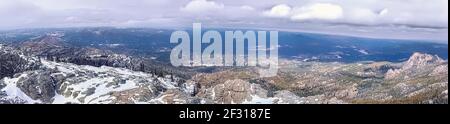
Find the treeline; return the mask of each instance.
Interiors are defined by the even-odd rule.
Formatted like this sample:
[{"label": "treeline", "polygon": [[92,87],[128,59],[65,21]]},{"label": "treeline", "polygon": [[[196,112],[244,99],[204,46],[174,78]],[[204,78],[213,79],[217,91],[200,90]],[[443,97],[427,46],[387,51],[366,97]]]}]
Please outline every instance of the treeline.
[{"label": "treeline", "polygon": [[11,77],[18,73],[35,69],[39,68],[39,67],[38,63],[32,63],[16,54],[13,54],[4,52],[0,52],[0,79],[6,77]]}]

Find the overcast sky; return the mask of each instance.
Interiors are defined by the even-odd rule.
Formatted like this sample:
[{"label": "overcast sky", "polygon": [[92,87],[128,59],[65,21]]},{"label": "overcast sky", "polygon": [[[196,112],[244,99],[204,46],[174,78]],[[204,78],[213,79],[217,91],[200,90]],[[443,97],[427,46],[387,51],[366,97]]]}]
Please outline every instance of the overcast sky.
[{"label": "overcast sky", "polygon": [[256,28],[280,30],[314,32],[374,37],[422,39],[439,40],[443,42],[448,42],[448,0],[0,0],[0,29],[34,28],[57,27],[101,26],[175,28],[188,27],[194,22],[201,22],[205,27]]}]

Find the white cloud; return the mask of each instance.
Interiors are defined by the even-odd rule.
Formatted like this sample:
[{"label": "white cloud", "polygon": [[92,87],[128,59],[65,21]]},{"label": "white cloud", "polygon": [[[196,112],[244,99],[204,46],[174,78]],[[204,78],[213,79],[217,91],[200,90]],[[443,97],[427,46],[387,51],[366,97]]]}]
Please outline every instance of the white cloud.
[{"label": "white cloud", "polygon": [[273,7],[269,10],[264,12],[263,15],[270,17],[286,17],[290,15],[292,8],[289,6],[285,4],[279,4],[281,5],[277,5]]},{"label": "white cloud", "polygon": [[[189,26],[194,22],[201,22],[207,25],[215,24],[215,26],[240,27],[248,27],[285,29],[318,30],[330,30],[329,28],[341,25],[354,26],[348,30],[356,28],[353,24],[362,25],[360,27],[369,32],[371,27],[392,27],[407,32],[421,30],[443,30],[448,33],[448,0],[135,0],[131,1],[117,0],[0,0],[0,30],[5,29],[25,28],[56,27],[97,26],[121,26],[148,27],[157,26],[166,27],[177,26],[184,27]],[[341,31],[344,29],[339,28],[332,31]],[[401,32],[396,30],[394,33]]]},{"label": "white cloud", "polygon": [[[255,22],[262,22],[276,24],[280,21],[285,22],[292,21],[291,25],[295,25],[299,21],[314,21],[319,20],[320,23],[342,23],[366,25],[410,25],[420,27],[433,27],[448,28],[448,0],[337,0],[233,0],[135,0],[131,1],[115,0],[4,0],[0,0],[0,28],[11,27],[28,27],[29,25],[38,27],[50,27],[56,25],[79,25],[75,23],[102,23],[113,26],[118,23],[127,23],[127,20],[149,20],[153,18],[169,18],[182,21],[189,22],[200,19],[205,20],[209,19],[218,23],[239,22],[243,24]],[[266,17],[277,17],[283,19],[264,18]],[[25,21],[28,25],[24,25]]]},{"label": "white cloud", "polygon": [[266,17],[277,17],[296,22],[314,22],[314,21],[322,23],[343,24],[351,24],[374,26],[388,26],[397,25],[395,26],[403,25],[415,27],[431,27],[448,28],[448,0],[409,0],[403,1],[381,0],[341,0],[337,1],[333,0],[322,0],[318,1],[310,0],[303,0],[300,2],[294,2],[290,0],[285,0],[280,4],[275,4],[275,6],[262,12],[262,15]]},{"label": "white cloud", "polygon": [[194,0],[190,2],[184,7],[180,9],[183,11],[196,13],[203,12],[214,11],[222,9],[226,6],[225,5],[220,3],[217,3],[213,1],[203,0]]},{"label": "white cloud", "polygon": [[386,11],[382,11],[379,13],[376,12],[370,9],[364,8],[351,8],[347,10],[344,15],[345,17],[344,21],[349,23],[362,24],[371,25],[376,24],[376,20],[381,16],[387,13]]},{"label": "white cloud", "polygon": [[342,7],[338,5],[326,3],[318,3],[314,4],[299,8],[294,10],[293,15],[291,18],[291,19],[296,21],[315,20],[334,20],[338,19],[342,17],[344,12]]},{"label": "white cloud", "polygon": [[17,0],[18,1],[10,0],[2,0],[0,3],[0,18],[1,16],[0,23],[0,29],[3,27],[12,27],[10,28],[17,27],[21,27],[21,28],[29,26],[29,24],[32,24],[37,21],[44,16],[45,16],[41,8],[32,4],[24,2]]},{"label": "white cloud", "polygon": [[242,10],[254,11],[256,9],[253,7],[248,5],[244,5],[240,7]]}]

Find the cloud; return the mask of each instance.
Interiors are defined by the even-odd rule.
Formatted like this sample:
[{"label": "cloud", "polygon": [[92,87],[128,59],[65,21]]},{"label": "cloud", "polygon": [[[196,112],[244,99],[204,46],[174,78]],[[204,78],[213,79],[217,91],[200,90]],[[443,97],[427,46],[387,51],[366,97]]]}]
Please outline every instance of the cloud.
[{"label": "cloud", "polygon": [[292,8],[289,6],[285,4],[279,4],[281,5],[277,5],[273,7],[269,10],[264,12],[263,15],[270,17],[286,17],[290,15]]},{"label": "cloud", "polygon": [[295,9],[293,13],[293,16],[291,16],[291,19],[295,21],[315,20],[334,20],[338,19],[342,17],[344,12],[342,7],[338,5],[327,3],[318,3],[314,4]]},{"label": "cloud", "polygon": [[359,24],[372,25],[377,23],[377,19],[381,17],[386,14],[387,14],[387,9],[384,10],[380,12],[376,12],[370,9],[364,8],[351,8],[347,10],[343,16],[345,17],[343,20],[343,22],[351,23],[355,24]]},{"label": "cloud", "polygon": [[325,30],[345,32],[342,28],[330,30],[333,27],[344,27],[349,30],[353,31],[357,26],[360,31],[375,31],[385,33],[379,29],[384,30],[394,28],[399,29],[392,33],[405,32],[424,32],[431,37],[439,37],[430,35],[441,32],[448,33],[448,0],[135,0],[131,1],[117,0],[7,0],[0,0],[0,30],[22,28],[61,27],[94,26],[115,26],[148,27],[156,26],[165,27],[179,26],[180,27],[189,27],[194,22],[200,22],[210,26],[243,27],[270,28],[282,30],[297,29],[304,31],[321,31]]},{"label": "cloud", "polygon": [[0,29],[3,27],[26,27],[35,22],[39,19],[46,16],[41,8],[33,4],[23,2],[19,0],[16,1],[12,0],[5,0],[1,2],[0,3],[0,17],[2,17],[0,20]]},{"label": "cloud", "polygon": [[203,0],[194,0],[190,2],[184,7],[180,9],[183,11],[197,13],[202,12],[215,11],[220,10],[225,8],[225,5],[223,4],[217,3],[213,1]]},{"label": "cloud", "polygon": [[306,22],[340,24],[376,26],[392,26],[390,25],[421,27],[425,28],[429,27],[440,28],[448,28],[448,0],[407,0],[403,1],[381,0],[338,0],[340,1],[326,0],[317,1],[309,0],[302,0],[296,3],[289,0],[284,0],[284,3],[280,3],[262,12],[262,16],[271,18],[273,17],[282,18],[296,22]]},{"label": "cloud", "polygon": [[[210,20],[219,23],[229,23],[230,20],[244,24],[262,22],[274,25],[291,21],[290,25],[297,25],[297,22],[306,22],[340,24],[353,24],[374,26],[385,25],[408,25],[418,27],[429,27],[448,28],[448,0],[336,0],[231,0],[133,0],[132,2],[120,0],[38,0],[0,0],[0,28],[11,27],[25,27],[29,26],[42,27],[57,25],[82,25],[86,23],[102,23],[113,26],[119,23],[127,23],[128,20],[150,20],[153,18],[170,18],[174,20],[189,22],[197,20]],[[30,25],[24,25],[25,22]]]},{"label": "cloud", "polygon": [[253,11],[256,9],[253,7],[248,5],[244,5],[240,7],[240,9],[249,11]]}]

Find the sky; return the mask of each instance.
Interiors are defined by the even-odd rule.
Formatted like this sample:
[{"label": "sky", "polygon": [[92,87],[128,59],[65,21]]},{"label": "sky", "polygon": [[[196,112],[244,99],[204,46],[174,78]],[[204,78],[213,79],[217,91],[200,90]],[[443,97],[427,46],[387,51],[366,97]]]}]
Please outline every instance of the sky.
[{"label": "sky", "polygon": [[285,31],[294,31],[324,33],[382,38],[415,39],[424,39],[448,43],[448,0],[0,0],[0,30],[28,28],[71,27],[97,27],[101,26],[124,27],[176,28],[185,28],[191,26],[193,22],[202,23],[204,27],[250,28],[267,29]]}]

